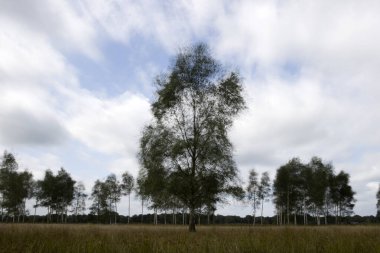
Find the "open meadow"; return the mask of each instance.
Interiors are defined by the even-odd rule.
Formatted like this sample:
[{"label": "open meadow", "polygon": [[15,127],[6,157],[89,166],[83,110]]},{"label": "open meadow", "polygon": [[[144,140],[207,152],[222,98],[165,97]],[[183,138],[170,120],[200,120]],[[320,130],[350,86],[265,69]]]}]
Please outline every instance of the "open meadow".
[{"label": "open meadow", "polygon": [[64,225],[54,224],[50,225],[38,224],[0,224],[0,252],[79,252],[179,252],[271,252],[275,253],[288,252],[329,252],[334,253],[367,252],[380,252],[380,226],[356,226],[286,227],[219,226],[199,226],[196,233],[189,233],[186,226],[112,225]]}]

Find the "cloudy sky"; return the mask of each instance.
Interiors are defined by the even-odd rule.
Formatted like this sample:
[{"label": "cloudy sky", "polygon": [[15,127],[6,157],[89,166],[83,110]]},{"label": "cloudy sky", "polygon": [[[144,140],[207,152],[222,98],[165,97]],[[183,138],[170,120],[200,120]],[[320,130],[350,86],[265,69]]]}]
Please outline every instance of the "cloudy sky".
[{"label": "cloudy sky", "polygon": [[[136,176],[139,167],[136,156],[141,128],[151,120],[150,107],[155,92],[154,77],[167,70],[171,60],[179,48],[200,41],[208,43],[215,57],[231,69],[238,70],[244,78],[245,96],[249,107],[236,121],[230,135],[235,148],[235,155],[242,180],[247,179],[248,169],[255,168],[258,172],[268,171],[274,177],[276,169],[293,157],[298,156],[306,163],[314,154],[321,157],[327,162],[333,162],[336,171],[344,170],[350,173],[352,186],[357,193],[355,212],[361,215],[375,215],[375,195],[380,179],[380,31],[380,1],[346,1],[250,0],[245,1],[195,0],[165,1],[143,0],[138,1],[118,0],[34,1],[0,0],[0,152],[7,150],[15,154],[22,169],[28,168],[39,180],[47,168],[57,171],[62,165],[75,179],[83,181],[89,192],[95,179],[103,179],[112,172],[119,175],[126,170]],[[220,207],[217,213],[247,215],[252,209],[243,204],[233,202]],[[139,213],[138,200],[133,200],[132,213]],[[273,209],[268,202],[265,215],[273,215]],[[122,201],[120,211],[126,212],[126,201]]]}]

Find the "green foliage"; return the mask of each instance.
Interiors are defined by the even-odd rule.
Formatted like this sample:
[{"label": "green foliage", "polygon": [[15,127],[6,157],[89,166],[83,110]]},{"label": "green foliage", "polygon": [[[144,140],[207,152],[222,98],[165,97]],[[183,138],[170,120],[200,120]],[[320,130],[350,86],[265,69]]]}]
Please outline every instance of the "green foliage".
[{"label": "green foliage", "polygon": [[256,210],[257,210],[260,203],[259,196],[258,197],[259,191],[259,184],[257,172],[253,169],[249,171],[249,179],[247,189],[247,200],[251,202],[253,210],[253,224],[255,224],[255,222]]},{"label": "green foliage", "polygon": [[1,164],[0,171],[0,192],[1,200],[0,205],[2,210],[5,209],[8,215],[13,216],[13,221],[16,216],[25,215],[26,211],[25,206],[26,199],[31,197],[32,187],[32,179],[33,175],[28,171],[18,172],[18,165],[15,158],[12,153],[9,153],[5,151],[3,157]]},{"label": "green foliage", "polygon": [[114,215],[114,223],[118,222],[117,221],[117,204],[120,200],[122,195],[122,185],[117,178],[115,174],[110,174],[104,182],[97,179],[93,187],[91,195],[91,199],[93,200],[92,206],[90,208],[92,214],[96,214],[98,219],[100,218],[104,223],[106,215],[109,219],[109,222],[112,223],[111,218],[111,213],[115,214]]},{"label": "green foliage", "polygon": [[40,205],[48,208],[49,216],[50,216],[54,210],[57,214],[61,214],[62,220],[63,223],[63,215],[67,213],[68,209],[72,202],[74,197],[74,189],[75,181],[71,177],[69,173],[64,170],[62,167],[55,176],[51,170],[46,170],[45,173],[44,179],[37,182],[39,188],[37,197],[40,201]]},{"label": "green foliage", "polygon": [[327,217],[330,213],[334,214],[337,218],[336,222],[338,223],[338,217],[345,215],[351,215],[355,200],[353,196],[355,193],[349,184],[349,175],[343,171],[336,175],[334,173],[334,167],[330,164],[324,164],[321,159],[314,156],[308,164],[302,164],[298,158],[293,158],[286,164],[280,167],[277,172],[273,187],[274,189],[274,201],[279,215],[286,214],[288,224],[291,214],[297,215],[302,213],[304,216],[304,223],[307,223],[306,219],[308,214],[315,216],[317,220],[317,224],[320,224],[319,216],[324,216],[327,223]]},{"label": "green foliage", "polygon": [[232,157],[232,145],[228,138],[227,131],[232,125],[233,119],[245,106],[239,77],[237,73],[226,73],[218,62],[213,59],[207,46],[203,44],[199,44],[182,51],[177,55],[169,73],[163,75],[156,80],[158,86],[157,99],[152,105],[152,110],[156,120],[144,129],[140,142],[140,151],[139,156],[142,167],[137,181],[139,195],[150,200],[152,208],[162,208],[167,205],[166,200],[173,197],[190,209],[190,219],[192,220],[195,210],[207,206],[211,206],[222,199],[227,194],[243,195],[237,180],[237,169]]},{"label": "green foliage", "polygon": [[87,195],[85,192],[85,187],[82,182],[77,182],[74,187],[73,199],[72,203],[72,207],[71,212],[77,217],[78,214],[83,214],[86,209],[86,203]]},{"label": "green foliage", "polygon": [[124,172],[122,175],[122,181],[121,188],[124,195],[130,195],[134,187],[134,180],[133,176],[128,173],[129,172]]}]

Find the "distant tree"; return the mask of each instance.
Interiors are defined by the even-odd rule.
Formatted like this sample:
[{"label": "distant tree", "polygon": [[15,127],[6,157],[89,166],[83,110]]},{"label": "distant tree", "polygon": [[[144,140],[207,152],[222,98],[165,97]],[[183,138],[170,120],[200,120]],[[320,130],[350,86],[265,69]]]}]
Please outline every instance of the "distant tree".
[{"label": "distant tree", "polygon": [[260,202],[259,195],[259,185],[257,172],[253,169],[249,171],[249,179],[247,189],[247,196],[248,200],[251,204],[253,209],[253,225],[255,225],[256,215],[256,211]]},{"label": "distant tree", "polygon": [[130,222],[130,196],[132,191],[134,187],[134,179],[132,175],[131,175],[127,172],[126,172],[122,174],[122,182],[121,186],[123,195],[128,195],[128,225]]},{"label": "distant tree", "polygon": [[71,207],[72,207],[71,211],[74,215],[75,217],[75,221],[77,221],[77,218],[78,214],[83,214],[83,213],[86,209],[86,203],[87,195],[85,192],[85,187],[83,183],[81,182],[77,182],[74,187],[74,191],[72,204]]},{"label": "distant tree", "polygon": [[[226,194],[234,194],[239,186],[237,180],[237,168],[232,156],[232,145],[228,138],[227,131],[232,126],[233,118],[245,107],[239,75],[235,73],[226,73],[218,62],[213,59],[207,46],[203,44],[198,44],[180,52],[176,57],[169,73],[157,78],[158,92],[157,100],[151,105],[154,116],[154,122],[145,128],[140,144],[140,160],[142,167],[147,172],[142,175],[147,176],[147,182],[153,182],[157,170],[163,170],[166,177],[167,191],[178,199],[190,210],[189,223],[189,231],[195,231],[195,211],[206,205],[211,197],[218,201],[220,196]],[[157,160],[158,164],[151,163],[152,160]]]},{"label": "distant tree", "polygon": [[136,195],[137,196],[141,199],[141,223],[143,223],[144,205],[144,199],[146,202],[149,198],[149,189],[147,189],[148,184],[147,181],[148,180],[147,176],[147,172],[143,167],[141,170],[140,168],[136,182],[137,184],[135,189]]},{"label": "distant tree", "polygon": [[277,170],[275,179],[273,184],[273,188],[274,202],[276,206],[277,212],[279,216],[280,224],[285,224],[285,219],[284,214],[286,214],[286,220],[287,224],[290,224],[290,213],[294,214],[294,222],[296,225],[296,216],[298,211],[302,210],[302,180],[301,173],[304,168],[304,166],[298,158],[293,158],[286,164],[282,166]]},{"label": "distant tree", "polygon": [[334,205],[334,211],[336,219],[336,223],[339,223],[342,216],[349,215],[351,214],[355,204],[353,203],[356,201],[354,197],[355,193],[352,188],[349,184],[349,180],[350,176],[342,170],[340,173],[330,178],[331,198]]},{"label": "distant tree", "polygon": [[45,170],[45,175],[43,180],[38,181],[38,185],[40,189],[38,198],[40,199],[40,204],[48,208],[48,219],[51,223],[51,216],[54,210],[57,215],[57,218],[60,214],[61,218],[61,222],[64,222],[64,215],[68,216],[67,215],[68,207],[70,206],[74,196],[74,187],[75,181],[71,177],[69,173],[64,170],[62,167],[55,176],[51,170]]},{"label": "distant tree", "polygon": [[309,179],[307,185],[308,190],[309,202],[311,206],[311,210],[316,218],[317,224],[320,225],[320,216],[324,214],[326,224],[327,220],[327,208],[326,208],[328,200],[327,199],[329,188],[329,179],[333,174],[333,170],[332,165],[328,164],[324,164],[321,159],[317,157],[313,157],[308,165],[307,165],[310,170],[310,174]]},{"label": "distant tree", "polygon": [[38,206],[39,208],[40,202],[39,204],[40,200],[41,193],[40,184],[39,185],[38,181],[33,180],[32,185],[31,193],[31,197],[35,199],[35,204],[33,205],[34,211],[33,219],[33,223],[35,223],[36,216],[37,210]]},{"label": "distant tree", "polygon": [[114,211],[114,222],[116,225],[117,221],[117,204],[120,200],[121,198],[122,190],[121,185],[115,174],[111,174],[106,178],[105,183],[106,191],[108,194],[108,198],[110,209]]},{"label": "distant tree", "polygon": [[96,215],[98,223],[100,220],[100,216],[101,216],[108,212],[108,206],[106,193],[104,192],[104,188],[103,184],[105,184],[99,180],[96,180],[94,183],[91,194],[92,204],[90,207],[91,213]]},{"label": "distant tree", "polygon": [[13,154],[6,151],[5,150],[1,164],[0,171],[0,192],[1,198],[2,218],[3,220],[4,210],[6,210],[8,216],[13,217],[13,222],[15,222],[16,215],[20,221],[20,217],[26,215],[26,210],[25,205],[26,199],[30,198],[32,189],[32,179],[33,175],[29,171],[18,172],[18,165],[15,158]]},{"label": "distant tree", "polygon": [[268,198],[270,194],[271,187],[270,184],[270,180],[268,172],[264,172],[261,177],[259,186],[258,191],[258,197],[261,203],[261,225],[263,225],[263,218],[264,200],[265,202]]},{"label": "distant tree", "polygon": [[114,222],[116,225],[117,221],[117,203],[120,201],[122,193],[122,187],[115,174],[110,174],[105,181],[96,180],[94,185],[92,189],[91,198],[93,202],[90,208],[92,214],[96,214],[98,222],[100,217],[108,216],[110,225],[112,222],[111,214],[113,214]]},{"label": "distant tree", "polygon": [[380,218],[380,185],[379,183],[379,187],[376,195],[377,201],[376,208],[377,206],[377,218]]}]

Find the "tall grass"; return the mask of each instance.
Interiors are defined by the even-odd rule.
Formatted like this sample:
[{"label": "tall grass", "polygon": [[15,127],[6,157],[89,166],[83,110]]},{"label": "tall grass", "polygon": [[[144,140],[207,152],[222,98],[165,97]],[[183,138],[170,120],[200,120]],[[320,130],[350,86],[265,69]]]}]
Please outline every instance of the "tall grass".
[{"label": "tall grass", "polygon": [[0,224],[0,252],[95,252],[192,252],[268,252],[279,253],[318,252],[337,253],[364,252],[368,253],[375,252],[380,252],[380,226],[338,226],[316,227],[266,227],[226,226],[198,227],[198,233],[188,233],[186,227],[180,226],[97,225],[82,225]]}]

